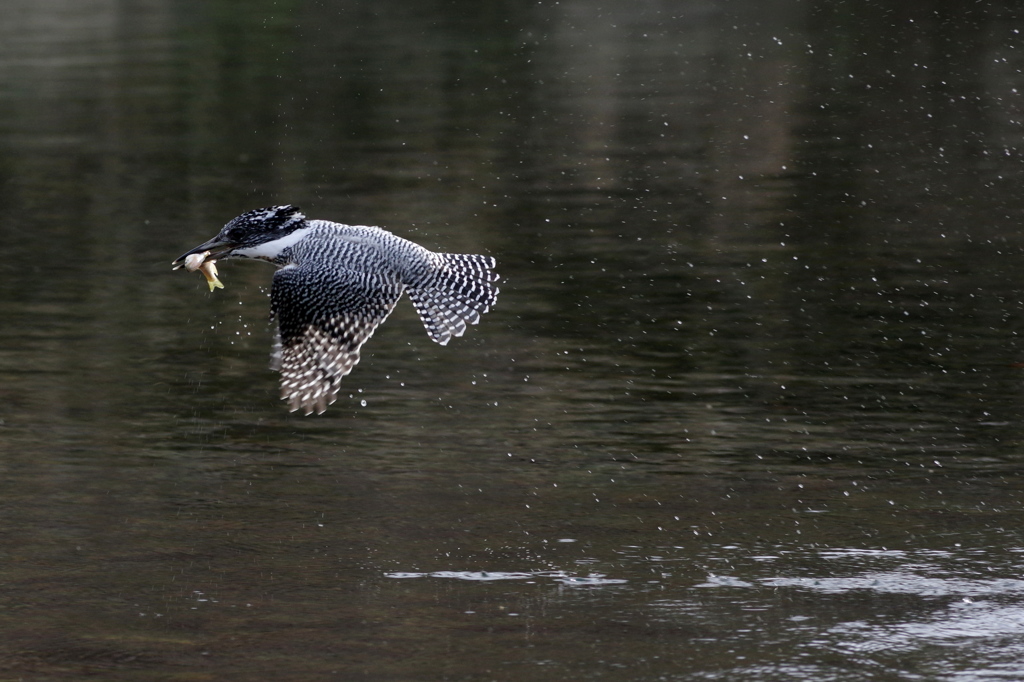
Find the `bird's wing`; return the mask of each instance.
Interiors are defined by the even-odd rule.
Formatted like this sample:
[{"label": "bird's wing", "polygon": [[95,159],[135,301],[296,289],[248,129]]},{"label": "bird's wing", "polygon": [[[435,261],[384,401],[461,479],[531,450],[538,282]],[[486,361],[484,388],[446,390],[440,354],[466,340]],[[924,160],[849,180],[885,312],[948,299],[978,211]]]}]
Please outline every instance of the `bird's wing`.
[{"label": "bird's wing", "polygon": [[359,361],[361,347],[388,316],[400,298],[405,287],[398,282],[381,275],[372,275],[334,267],[326,272],[302,266],[280,269],[274,276],[271,293],[271,312],[278,325],[272,367],[281,371],[281,397],[288,401],[291,410],[304,409],[306,414],[321,413],[336,399],[341,380]]}]

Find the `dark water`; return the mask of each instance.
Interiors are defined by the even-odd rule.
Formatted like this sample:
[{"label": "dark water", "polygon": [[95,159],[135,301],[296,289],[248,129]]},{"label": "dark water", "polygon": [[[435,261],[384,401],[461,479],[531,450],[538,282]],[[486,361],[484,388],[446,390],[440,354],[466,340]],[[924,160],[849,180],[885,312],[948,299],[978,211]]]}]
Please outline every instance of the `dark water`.
[{"label": "dark water", "polygon": [[[728,680],[1017,679],[1024,677],[1024,350],[1022,346],[1024,23],[1014,3],[920,3],[895,10],[882,4],[785,1],[492,3],[87,1],[15,0],[0,23],[0,670],[2,679]],[[170,261],[245,209],[288,201],[315,217],[386,226],[433,249],[495,255],[504,280],[498,308],[447,348],[430,343],[407,303],[374,336],[340,400],[321,418],[288,414],[268,370],[267,266],[224,263],[225,290],[209,295],[200,277],[170,272]]]}]

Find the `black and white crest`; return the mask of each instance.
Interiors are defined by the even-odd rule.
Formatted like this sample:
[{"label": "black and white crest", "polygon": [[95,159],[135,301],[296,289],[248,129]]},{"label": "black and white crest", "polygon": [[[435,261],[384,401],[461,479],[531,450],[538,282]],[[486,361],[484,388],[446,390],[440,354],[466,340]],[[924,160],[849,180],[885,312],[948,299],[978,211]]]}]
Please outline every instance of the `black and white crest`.
[{"label": "black and white crest", "polygon": [[269,237],[288,233],[301,226],[305,222],[305,217],[295,205],[282,205],[262,208],[243,213],[226,224],[221,233],[235,243],[245,243],[255,236]]}]

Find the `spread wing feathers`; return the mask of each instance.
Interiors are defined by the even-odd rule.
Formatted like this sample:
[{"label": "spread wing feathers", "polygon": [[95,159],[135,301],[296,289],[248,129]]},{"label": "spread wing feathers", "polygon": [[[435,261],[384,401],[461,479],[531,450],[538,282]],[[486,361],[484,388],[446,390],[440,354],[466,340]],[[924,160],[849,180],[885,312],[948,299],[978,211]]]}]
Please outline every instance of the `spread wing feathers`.
[{"label": "spread wing feathers", "polygon": [[488,312],[495,303],[499,290],[495,284],[500,277],[493,270],[496,262],[491,257],[479,255],[451,254],[437,254],[440,265],[421,281],[409,287],[409,296],[423,323],[430,338],[441,345],[446,345],[453,336],[463,336],[468,324],[477,324],[482,314]]},{"label": "spread wing feathers", "polygon": [[281,398],[288,401],[291,412],[302,408],[307,415],[315,411],[320,414],[336,399],[342,377],[348,374],[359,361],[361,347],[388,316],[402,295],[404,287],[394,279],[336,268],[321,272],[302,267],[280,269],[274,276],[271,294],[272,317],[277,320],[277,334],[271,367],[281,372]]}]

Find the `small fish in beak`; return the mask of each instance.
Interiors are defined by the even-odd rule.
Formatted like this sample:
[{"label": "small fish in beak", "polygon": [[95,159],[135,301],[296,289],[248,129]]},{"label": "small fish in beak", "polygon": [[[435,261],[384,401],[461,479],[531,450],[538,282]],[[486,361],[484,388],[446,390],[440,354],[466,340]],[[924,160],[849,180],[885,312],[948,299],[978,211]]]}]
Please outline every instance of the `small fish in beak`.
[{"label": "small fish in beak", "polygon": [[218,278],[218,272],[215,264],[216,260],[207,260],[211,253],[210,251],[205,251],[201,253],[193,253],[174,261],[172,270],[176,270],[184,267],[187,271],[192,272],[199,270],[203,274],[206,279],[211,292],[218,288],[224,289],[224,285]]}]

